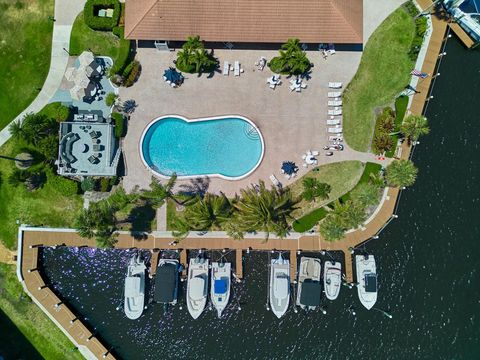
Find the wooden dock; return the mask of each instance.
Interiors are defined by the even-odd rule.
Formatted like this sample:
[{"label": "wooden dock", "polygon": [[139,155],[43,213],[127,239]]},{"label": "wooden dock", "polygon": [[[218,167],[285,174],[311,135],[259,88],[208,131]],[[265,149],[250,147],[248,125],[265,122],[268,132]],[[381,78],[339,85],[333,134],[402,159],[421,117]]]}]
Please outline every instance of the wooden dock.
[{"label": "wooden dock", "polygon": [[160,251],[156,250],[152,250],[152,254],[150,264],[149,272],[152,277],[156,274],[156,272],[158,264],[159,259]]},{"label": "wooden dock", "polygon": [[236,252],[236,259],[235,270],[235,274],[238,279],[242,279],[243,277],[243,259],[242,257],[243,253],[242,249],[237,249]]},{"label": "wooden dock", "polygon": [[187,276],[188,264],[188,256],[187,251],[186,249],[182,249],[180,252],[180,263],[183,267],[182,276],[185,277]]},{"label": "wooden dock", "polygon": [[290,253],[290,278],[292,283],[296,281],[297,277],[297,267],[298,269],[297,262],[297,252],[293,250],[291,250]]},{"label": "wooden dock", "polygon": [[451,22],[448,24],[451,29],[463,44],[469,49],[471,49],[475,44],[475,43],[471,37],[464,31],[462,27],[460,27],[457,23]]}]

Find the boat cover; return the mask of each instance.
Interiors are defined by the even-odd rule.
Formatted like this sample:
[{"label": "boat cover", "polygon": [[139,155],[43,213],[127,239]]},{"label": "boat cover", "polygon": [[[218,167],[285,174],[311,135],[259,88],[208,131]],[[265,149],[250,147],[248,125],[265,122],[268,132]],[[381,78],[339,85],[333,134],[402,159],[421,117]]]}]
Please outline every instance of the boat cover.
[{"label": "boat cover", "polygon": [[222,279],[215,280],[214,285],[214,293],[217,294],[225,294],[227,291],[227,280],[224,278],[220,278]]},{"label": "boat cover", "polygon": [[370,274],[365,274],[365,291],[368,292],[376,292],[377,290],[377,278],[376,274],[372,273],[368,273]]},{"label": "boat cover", "polygon": [[279,273],[281,274],[277,274],[274,285],[274,296],[278,299],[283,299],[288,297],[288,292],[289,288],[288,277],[283,273]]},{"label": "boat cover", "polygon": [[305,279],[302,285],[301,291],[300,302],[302,305],[309,306],[317,306],[320,304],[321,286],[320,281],[314,281],[310,279]]},{"label": "boat cover", "polygon": [[140,295],[140,278],[138,277],[127,277],[125,280],[125,295],[128,297],[136,297]]},{"label": "boat cover", "polygon": [[203,299],[205,296],[205,280],[203,275],[198,275],[196,276],[190,280],[190,296],[194,301],[198,301]]},{"label": "boat cover", "polygon": [[158,267],[156,273],[155,286],[154,301],[161,303],[169,303],[175,301],[176,286],[177,288],[178,272],[177,265],[167,263],[163,265]]}]

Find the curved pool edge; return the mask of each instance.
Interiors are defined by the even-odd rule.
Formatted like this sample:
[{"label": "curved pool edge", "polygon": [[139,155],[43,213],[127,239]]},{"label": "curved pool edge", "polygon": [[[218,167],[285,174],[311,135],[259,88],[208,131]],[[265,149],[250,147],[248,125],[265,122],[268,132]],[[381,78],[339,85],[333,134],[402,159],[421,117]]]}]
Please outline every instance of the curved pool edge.
[{"label": "curved pool edge", "polygon": [[138,144],[138,150],[143,164],[149,172],[158,177],[164,179],[169,179],[170,177],[155,170],[149,165],[144,156],[142,147],[145,136],[152,125],[166,118],[176,117],[188,123],[195,122],[210,121],[223,119],[232,117],[240,119],[247,122],[254,127],[258,134],[261,144],[261,153],[258,161],[252,169],[243,175],[235,177],[231,177],[215,173],[210,174],[188,175],[177,175],[177,179],[193,179],[201,177],[216,177],[224,180],[235,181],[243,179],[251,175],[259,167],[263,160],[265,152],[265,145],[262,133],[253,121],[241,115],[232,114],[216,116],[205,118],[197,118],[189,119],[181,115],[173,114],[168,114],[156,118],[149,122],[143,131]]}]

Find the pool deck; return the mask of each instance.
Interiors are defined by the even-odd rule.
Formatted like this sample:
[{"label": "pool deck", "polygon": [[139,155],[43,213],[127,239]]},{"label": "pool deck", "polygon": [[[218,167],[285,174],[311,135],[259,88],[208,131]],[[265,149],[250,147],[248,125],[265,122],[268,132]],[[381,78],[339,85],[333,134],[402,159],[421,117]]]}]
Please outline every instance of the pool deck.
[{"label": "pool deck", "polygon": [[[275,51],[243,50],[215,50],[215,56],[218,57],[221,69],[225,60],[231,64],[238,59],[245,72],[236,78],[231,71],[228,77],[219,72],[210,77],[207,73],[199,77],[195,74],[185,74],[186,79],[183,85],[174,89],[164,82],[162,78],[164,70],[171,66],[176,58],[176,52],[161,52],[154,49],[139,48],[137,56],[142,66],[142,73],[137,83],[133,87],[120,89],[121,100],[133,99],[138,103],[138,107],[130,118],[128,133],[123,142],[123,147],[127,168],[127,174],[122,182],[127,192],[137,187],[148,188],[152,174],[139,157],[140,139],[145,128],[152,120],[164,115],[181,115],[187,118],[201,118],[226,115],[242,115],[254,122],[261,132],[265,143],[265,154],[261,164],[252,174],[240,180],[233,181],[212,177],[207,179],[210,192],[217,193],[222,190],[227,196],[232,196],[240,190],[262,179],[269,185],[269,177],[272,173],[286,186],[294,180],[287,180],[282,176],[280,168],[283,161],[294,161],[300,169],[298,176],[306,174],[309,169],[302,168],[302,156],[308,149],[321,151],[318,157],[319,165],[346,160],[355,160],[377,162],[387,166],[389,160],[380,160],[371,153],[356,152],[348,147],[342,152],[335,152],[333,157],[325,157],[321,148],[328,143],[326,130],[328,81],[343,82],[345,87],[354,75],[358,67],[362,52],[338,52],[324,60],[318,51],[306,52],[314,65],[307,87],[301,93],[291,92],[289,88],[289,79],[282,75],[282,84],[274,90],[268,87],[266,79],[274,74],[267,67],[261,72],[253,65],[262,56],[270,59],[279,53]],[[188,184],[189,180],[180,180],[177,185]]]}]

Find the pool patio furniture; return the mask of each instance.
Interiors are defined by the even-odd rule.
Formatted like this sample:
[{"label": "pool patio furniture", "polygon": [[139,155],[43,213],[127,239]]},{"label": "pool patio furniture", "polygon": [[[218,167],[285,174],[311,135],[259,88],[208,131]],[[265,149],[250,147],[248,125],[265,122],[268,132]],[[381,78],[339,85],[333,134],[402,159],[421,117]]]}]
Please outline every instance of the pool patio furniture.
[{"label": "pool patio furniture", "polygon": [[329,109],[328,111],[328,115],[337,116],[342,115],[342,110],[338,108],[334,108],[336,109]]},{"label": "pool patio furniture", "polygon": [[303,89],[307,88],[307,84],[303,83],[301,83],[300,87]]},{"label": "pool patio furniture", "polygon": [[328,101],[328,106],[335,107],[343,106],[342,105],[342,101],[340,100],[333,100]]},{"label": "pool patio furniture", "polygon": [[97,164],[101,161],[98,158],[93,155],[91,155],[88,159],[89,162],[93,164]]},{"label": "pool patio furniture", "polygon": [[329,88],[336,89],[342,88],[342,82],[329,82],[328,84]]},{"label": "pool patio furniture", "polygon": [[338,119],[328,119],[326,122],[327,125],[340,125],[341,121]]},{"label": "pool patio furniture", "polygon": [[98,12],[98,17],[106,17],[106,9],[100,9]]},{"label": "pool patio furniture", "polygon": [[104,146],[103,145],[95,144],[93,146],[93,151],[96,152],[102,151],[104,150]]},{"label": "pool patio furniture", "polygon": [[328,97],[331,98],[337,98],[341,97],[341,94],[343,93],[339,92],[328,92]]},{"label": "pool patio furniture", "polygon": [[108,18],[112,18],[114,13],[114,9],[109,8],[109,9],[106,10],[106,17]]},{"label": "pool patio furniture", "polygon": [[270,178],[271,181],[276,187],[281,188],[282,186],[278,179],[276,178],[274,174],[271,174],[269,178]]},{"label": "pool patio furniture", "polygon": [[313,156],[318,156],[319,154],[319,152],[317,151],[313,151],[311,152]]},{"label": "pool patio furniture", "polygon": [[228,76],[229,74],[230,69],[230,65],[229,65],[228,61],[224,61],[223,74],[224,76]]},{"label": "pool patio furniture", "polygon": [[263,70],[266,65],[266,58],[262,56],[259,61],[258,64],[258,68],[260,71],[264,71]]},{"label": "pool patio furniture", "polygon": [[338,135],[331,135],[333,136],[329,136],[329,141],[343,141],[343,137]]},{"label": "pool patio furniture", "polygon": [[96,139],[100,137],[101,137],[101,132],[99,131],[92,131],[88,134],[90,135],[92,139]]},{"label": "pool patio furniture", "polygon": [[235,61],[234,66],[234,76],[240,76],[240,65],[239,61]]},{"label": "pool patio furniture", "polygon": [[328,133],[332,133],[337,134],[342,133],[342,127],[329,127],[328,129]]}]

